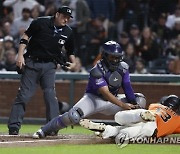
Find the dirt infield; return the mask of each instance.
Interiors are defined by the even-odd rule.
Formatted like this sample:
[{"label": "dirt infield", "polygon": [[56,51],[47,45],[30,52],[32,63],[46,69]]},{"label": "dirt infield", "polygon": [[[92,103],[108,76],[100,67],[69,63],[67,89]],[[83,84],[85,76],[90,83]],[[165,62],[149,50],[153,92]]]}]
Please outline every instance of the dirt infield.
[{"label": "dirt infield", "polygon": [[[94,135],[79,135],[81,134],[75,135],[62,135],[47,137],[44,139],[32,139],[32,135],[30,134],[14,136],[12,135],[6,135],[0,134],[0,147],[27,147],[44,146],[48,145],[48,146],[52,145],[71,144],[81,145],[86,144],[115,144],[115,140],[113,139],[103,139]],[[131,144],[135,143],[136,144],[169,144],[180,145],[180,136],[175,136],[172,138],[173,137],[157,138],[152,138],[149,140],[143,140],[141,139],[134,142],[130,140],[128,143]]]},{"label": "dirt infield", "polygon": [[102,139],[99,137],[94,136],[96,135],[81,135],[77,134],[79,135],[60,135],[52,137],[47,137],[44,139],[32,139],[32,136],[30,135],[20,135],[16,136],[10,135],[0,135],[0,147],[20,147],[37,146],[52,145],[69,144],[78,144],[76,145],[83,144],[113,144],[114,142],[114,140],[112,139]]}]

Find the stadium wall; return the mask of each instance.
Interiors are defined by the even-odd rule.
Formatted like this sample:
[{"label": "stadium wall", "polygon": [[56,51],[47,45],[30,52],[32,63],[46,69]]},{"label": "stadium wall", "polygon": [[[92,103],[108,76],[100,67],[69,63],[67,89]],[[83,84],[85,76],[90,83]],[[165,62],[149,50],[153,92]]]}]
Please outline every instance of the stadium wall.
[{"label": "stadium wall", "polygon": [[[180,84],[174,83],[160,83],[140,82],[133,82],[132,85],[133,87],[135,92],[139,92],[143,93],[146,97],[148,101],[148,103],[152,103],[157,102],[161,97],[166,95],[173,94],[180,96]],[[8,117],[11,109],[12,104],[16,96],[19,85],[19,80],[10,80],[12,79],[5,80],[1,79],[3,80],[0,80],[0,117]],[[45,105],[43,99],[43,93],[40,88],[39,86],[37,90],[37,91],[28,104],[26,108],[26,112],[25,117],[40,118],[45,118]],[[56,83],[56,87],[57,97],[59,100],[69,102],[70,81],[68,80],[57,80]],[[79,81],[76,81],[74,85],[74,102],[71,102],[71,106],[72,105],[78,101],[83,95],[85,88],[86,88],[87,80],[83,80]],[[104,119],[112,119],[112,116],[105,116],[98,114],[89,118]],[[119,92],[122,93],[122,91]]]}]

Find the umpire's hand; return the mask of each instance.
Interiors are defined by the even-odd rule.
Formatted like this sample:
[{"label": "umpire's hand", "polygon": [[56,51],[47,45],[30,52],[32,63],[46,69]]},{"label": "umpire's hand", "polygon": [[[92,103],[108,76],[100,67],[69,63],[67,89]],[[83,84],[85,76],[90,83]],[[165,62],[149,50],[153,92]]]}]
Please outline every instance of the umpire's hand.
[{"label": "umpire's hand", "polygon": [[18,55],[16,60],[16,64],[21,70],[25,64],[25,61],[23,55]]},{"label": "umpire's hand", "polygon": [[76,67],[76,63],[66,62],[67,65],[65,66],[67,69],[68,70],[74,72]]}]

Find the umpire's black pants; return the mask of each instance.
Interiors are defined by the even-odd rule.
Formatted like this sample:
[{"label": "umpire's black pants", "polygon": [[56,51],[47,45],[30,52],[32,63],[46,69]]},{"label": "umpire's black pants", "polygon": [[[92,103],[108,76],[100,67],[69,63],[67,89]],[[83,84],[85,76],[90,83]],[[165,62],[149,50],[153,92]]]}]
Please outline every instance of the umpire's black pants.
[{"label": "umpire's black pants", "polygon": [[18,93],[13,104],[8,123],[8,127],[9,129],[13,128],[20,129],[23,119],[25,112],[26,105],[27,103],[34,94],[37,88],[37,87],[39,83],[43,91],[45,103],[46,105],[46,117],[47,121],[49,121],[53,118],[59,115],[59,112],[58,101],[56,97],[55,88],[55,78],[56,64],[52,62],[36,62],[29,58],[27,58],[25,68],[21,78],[20,87],[18,91]]}]

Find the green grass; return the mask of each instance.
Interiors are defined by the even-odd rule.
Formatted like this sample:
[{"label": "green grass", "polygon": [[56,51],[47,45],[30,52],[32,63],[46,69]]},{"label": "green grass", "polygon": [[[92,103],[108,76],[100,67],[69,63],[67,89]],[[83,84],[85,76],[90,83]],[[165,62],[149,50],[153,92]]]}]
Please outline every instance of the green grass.
[{"label": "green grass", "polygon": [[[58,133],[65,134],[92,134],[92,131],[86,129],[79,126],[74,126],[74,128],[68,127],[64,129],[63,129]],[[20,134],[25,134],[27,133],[32,134],[37,131],[37,130],[41,128],[41,125],[22,125],[22,128],[20,130]],[[8,133],[8,129],[6,125],[2,124],[0,124],[0,132],[2,133],[6,133],[6,134]]]},{"label": "green grass", "polygon": [[[180,146],[178,145],[169,145],[143,144],[135,144],[127,145],[126,147],[122,148],[121,148],[114,144],[98,144],[94,145],[59,145],[53,146],[33,147],[16,147],[0,148],[0,154],[20,154],[18,153],[27,154],[33,154],[31,153],[38,154],[88,154],[121,154],[119,153],[128,154],[140,154],[138,153],[147,154],[179,154],[180,150]],[[60,131],[60,133],[67,134],[92,134],[92,132],[88,130],[78,126],[75,126],[72,130],[70,126],[66,129]],[[29,133],[33,133],[40,128],[40,125],[23,125],[21,130],[20,133],[22,134]],[[3,133],[7,133],[7,126],[5,125],[0,124],[0,132]]]},{"label": "green grass", "polygon": [[21,153],[30,154],[32,153],[37,154],[80,154],[119,154],[121,153],[126,154],[140,154],[138,153],[147,154],[179,154],[180,148],[180,146],[174,145],[143,145],[137,144],[139,145],[133,144],[135,145],[129,145],[124,148],[120,148],[116,145],[110,144],[98,144],[96,145],[66,145],[52,146],[36,147],[32,147],[24,148],[26,147],[20,148],[1,148],[0,151],[1,154],[17,154]]}]

